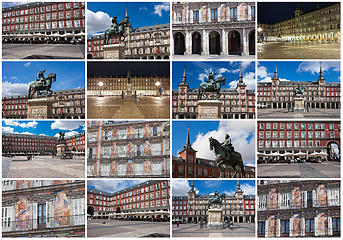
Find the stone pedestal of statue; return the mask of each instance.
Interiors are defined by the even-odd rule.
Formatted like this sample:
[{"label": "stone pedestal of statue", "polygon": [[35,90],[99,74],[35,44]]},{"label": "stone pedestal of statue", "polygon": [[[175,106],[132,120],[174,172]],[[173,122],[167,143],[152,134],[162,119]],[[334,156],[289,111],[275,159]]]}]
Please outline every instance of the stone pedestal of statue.
[{"label": "stone pedestal of statue", "polygon": [[207,220],[208,218],[207,228],[212,229],[223,229],[224,227],[223,209],[215,208],[213,209],[209,209],[207,212],[208,216]]},{"label": "stone pedestal of statue", "polygon": [[198,104],[198,118],[201,119],[217,119],[221,118],[221,108],[223,104],[223,102],[218,100],[199,100],[197,106]]},{"label": "stone pedestal of statue", "polygon": [[38,99],[29,99],[27,102],[27,118],[30,119],[51,119],[52,117],[52,106],[53,102],[51,99],[47,98],[40,98]]},{"label": "stone pedestal of statue", "polygon": [[66,145],[62,143],[60,145],[59,143],[56,147],[57,152],[56,156],[59,157],[60,157],[64,156],[66,148]]},{"label": "stone pedestal of statue", "polygon": [[103,53],[104,59],[124,59],[125,57],[125,45],[122,43],[120,44],[104,45],[103,48]]},{"label": "stone pedestal of statue", "polygon": [[294,112],[305,112],[305,108],[304,106],[305,104],[304,97],[300,97],[298,96],[294,98]]}]

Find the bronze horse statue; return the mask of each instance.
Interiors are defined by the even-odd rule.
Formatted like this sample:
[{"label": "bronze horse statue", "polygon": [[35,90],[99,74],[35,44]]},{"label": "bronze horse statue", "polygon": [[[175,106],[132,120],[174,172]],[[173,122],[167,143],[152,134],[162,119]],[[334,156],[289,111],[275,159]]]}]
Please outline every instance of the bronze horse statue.
[{"label": "bronze horse statue", "polygon": [[42,81],[37,81],[37,80],[30,83],[29,86],[28,98],[31,99],[35,94],[37,91],[40,95],[40,91],[46,91],[47,96],[51,96],[53,92],[50,90],[52,85],[52,81],[56,81],[56,75],[55,73],[51,73]]},{"label": "bronze horse statue", "polygon": [[235,177],[238,171],[237,166],[241,169],[243,179],[245,176],[245,172],[242,158],[240,153],[235,151],[233,151],[228,155],[224,148],[223,147],[217,140],[211,137],[209,138],[210,146],[210,150],[214,150],[215,154],[215,159],[218,169],[219,167],[220,173],[220,178],[224,178],[224,170],[223,166],[230,166],[235,170],[235,174],[231,177]]},{"label": "bronze horse statue", "polygon": [[126,38],[125,29],[128,28],[129,28],[129,32],[132,29],[131,24],[127,18],[123,18],[118,25],[114,27],[112,26],[105,29],[104,33],[104,37],[105,45],[107,45],[109,44],[109,40],[113,37],[117,37],[120,44],[122,42],[121,39],[123,37],[124,37],[123,42]]},{"label": "bronze horse statue", "polygon": [[206,101],[208,96],[209,95],[205,95],[206,92],[212,92],[216,93],[216,99],[218,100],[220,97],[221,96],[220,91],[222,84],[225,85],[225,77],[218,77],[217,80],[215,80],[213,84],[211,83],[204,82],[199,85],[198,92],[198,99],[200,100],[205,96]]},{"label": "bronze horse statue", "polygon": [[216,191],[215,191],[214,195],[210,197],[209,201],[208,199],[208,203],[207,207],[210,208],[212,206],[217,204],[217,205],[221,206],[223,205],[222,202],[225,198],[225,194],[220,194],[222,195],[217,194],[220,192]]}]

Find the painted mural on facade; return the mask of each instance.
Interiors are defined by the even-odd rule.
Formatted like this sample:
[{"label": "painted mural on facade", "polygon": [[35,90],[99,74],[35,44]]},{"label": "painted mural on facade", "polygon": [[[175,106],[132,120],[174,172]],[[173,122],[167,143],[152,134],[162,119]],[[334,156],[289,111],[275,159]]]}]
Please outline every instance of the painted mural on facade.
[{"label": "painted mural on facade", "polygon": [[117,158],[118,156],[118,150],[117,145],[115,142],[112,147],[111,156],[111,158]]},{"label": "painted mural on facade", "polygon": [[134,131],[133,126],[129,126],[127,130],[127,138],[133,138],[134,136]]},{"label": "painted mural on facade", "polygon": [[327,191],[325,185],[322,184],[317,187],[317,204],[320,206],[327,206]]},{"label": "painted mural on facade", "polygon": [[293,219],[293,236],[300,236],[301,234],[301,215],[299,213],[295,213],[297,214],[294,214]]},{"label": "painted mural on facade", "polygon": [[151,129],[150,131],[150,125],[149,124],[145,124],[143,131],[144,138],[145,137],[150,137],[150,133]]},{"label": "painted mural on facade", "polygon": [[295,207],[301,207],[302,203],[301,192],[299,187],[295,187],[292,192],[292,206]]},{"label": "painted mural on facade", "polygon": [[113,139],[118,139],[118,129],[117,128],[113,128],[113,134],[112,132]]},{"label": "painted mural on facade", "polygon": [[70,206],[69,201],[66,194],[66,191],[62,191],[57,193],[54,205],[54,213],[55,225],[58,226],[69,226],[70,224]]},{"label": "painted mural on facade", "polygon": [[18,189],[29,188],[31,183],[31,180],[17,180],[16,183],[16,189]]},{"label": "painted mural on facade", "polygon": [[269,237],[276,236],[276,216],[270,216],[268,220],[268,235]]},{"label": "painted mural on facade", "polygon": [[18,201],[15,206],[15,216],[14,231],[16,231],[29,230],[30,222],[30,210],[29,201],[28,201],[26,196],[18,196]]},{"label": "painted mural on facade", "polygon": [[152,173],[151,162],[149,160],[145,160],[144,165],[144,175],[151,175]]},{"label": "painted mural on facade", "polygon": [[240,16],[240,20],[248,20],[248,7],[246,3],[242,3],[244,4],[241,4],[239,8],[240,10],[239,9]]},{"label": "painted mural on facade", "polygon": [[151,156],[151,149],[150,142],[148,141],[146,141],[144,145],[144,147],[143,151],[146,157],[147,156]]},{"label": "painted mural on facade", "polygon": [[328,218],[326,213],[321,213],[317,216],[318,222],[317,232],[319,236],[322,235],[327,235],[328,231]]},{"label": "painted mural on facade", "polygon": [[117,164],[114,160],[110,165],[110,175],[113,175],[111,176],[116,175],[118,174],[117,169]]},{"label": "painted mural on facade", "polygon": [[126,174],[129,175],[134,175],[134,170],[133,161],[132,160],[128,160],[127,165],[127,170]]},{"label": "painted mural on facade", "polygon": [[134,155],[134,147],[132,143],[129,143],[127,146],[127,150],[126,155],[129,157],[133,157]]},{"label": "painted mural on facade", "polygon": [[278,207],[277,202],[277,192],[275,188],[273,188],[270,190],[269,199],[269,209],[276,209]]}]

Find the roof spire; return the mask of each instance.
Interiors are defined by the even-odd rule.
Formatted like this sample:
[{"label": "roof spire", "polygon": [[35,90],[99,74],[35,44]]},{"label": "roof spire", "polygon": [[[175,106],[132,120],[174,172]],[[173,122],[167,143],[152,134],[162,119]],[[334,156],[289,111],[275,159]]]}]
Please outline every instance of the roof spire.
[{"label": "roof spire", "polygon": [[187,131],[187,136],[186,145],[184,146],[189,147],[190,146],[191,147],[190,141],[189,128],[189,126],[187,129],[188,133]]},{"label": "roof spire", "polygon": [[240,190],[240,184],[238,179],[237,182],[237,189]]},{"label": "roof spire", "polygon": [[126,4],[126,11],[125,18],[129,18],[128,13],[127,2]]},{"label": "roof spire", "polygon": [[319,71],[320,76],[318,77],[322,78],[323,76],[322,66],[322,62],[320,62],[320,73]]},{"label": "roof spire", "polygon": [[240,69],[239,78],[239,82],[243,82],[242,71],[241,70],[241,66],[240,64]]},{"label": "roof spire", "polygon": [[275,68],[274,77],[279,77],[277,76],[278,74],[277,67],[277,63],[275,63]]}]

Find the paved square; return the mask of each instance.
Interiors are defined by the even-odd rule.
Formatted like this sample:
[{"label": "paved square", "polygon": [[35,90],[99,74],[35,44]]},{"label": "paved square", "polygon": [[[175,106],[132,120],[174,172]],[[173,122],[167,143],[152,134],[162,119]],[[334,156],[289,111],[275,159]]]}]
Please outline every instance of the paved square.
[{"label": "paved square", "polygon": [[27,156],[17,156],[13,158],[5,157],[2,158],[2,177],[5,178],[85,178],[85,157],[75,157],[72,159],[65,159],[63,160],[56,157],[52,158],[51,156],[34,156],[33,160],[27,161]]},{"label": "paved square", "polygon": [[114,237],[122,238],[126,237],[128,238],[149,237],[149,235],[160,237],[170,237],[170,222],[148,222],[132,221],[100,219],[87,220],[87,237],[104,237],[109,238]]},{"label": "paved square", "polygon": [[257,51],[258,59],[340,59],[340,42],[303,42],[299,43],[281,42],[269,42],[265,43],[257,43]]},{"label": "paved square", "polygon": [[180,224],[178,228],[176,224],[173,224],[172,231],[172,237],[206,237],[213,238],[234,237],[255,237],[255,224],[253,223],[235,223],[228,229],[205,229],[207,228],[200,229],[200,225],[198,224],[186,223],[188,224]]},{"label": "paved square", "polygon": [[257,109],[257,117],[263,119],[261,118],[266,118],[270,119],[273,118],[277,119],[283,118],[281,119],[288,118],[308,118],[313,119],[311,118],[320,119],[339,119],[340,117],[340,109],[310,109],[309,111],[303,112],[296,112],[298,113],[292,112],[293,111],[288,112],[288,109],[270,109],[260,108],[262,109]]},{"label": "paved square", "polygon": [[291,164],[285,163],[280,163],[272,164],[274,163],[262,164],[257,164],[257,174],[259,178],[340,178],[340,163],[338,162],[327,161],[320,163],[295,163]]},{"label": "paved square", "polygon": [[80,45],[62,44],[2,44],[2,53],[3,59],[85,59],[85,45],[81,44]]},{"label": "paved square", "polygon": [[154,97],[140,96],[139,99],[136,99],[132,96],[128,97],[128,96],[123,99],[117,96],[111,97],[91,97],[87,96],[87,113],[88,119],[170,119],[170,96]]}]

